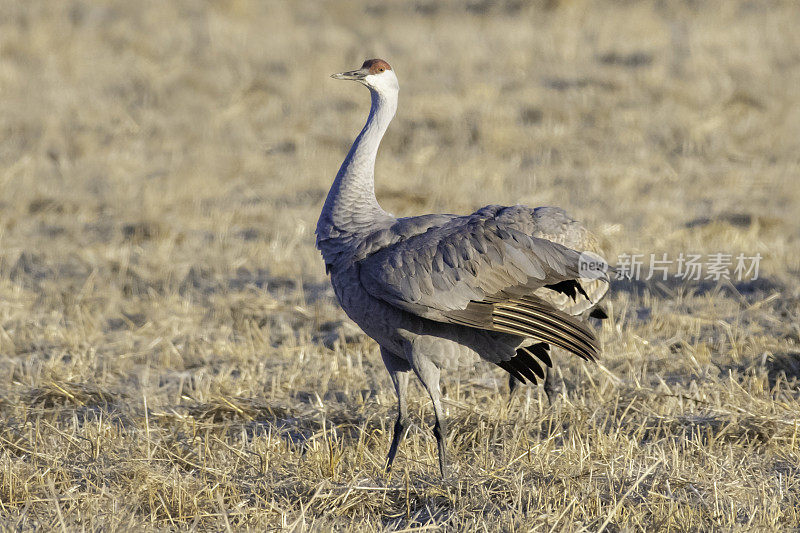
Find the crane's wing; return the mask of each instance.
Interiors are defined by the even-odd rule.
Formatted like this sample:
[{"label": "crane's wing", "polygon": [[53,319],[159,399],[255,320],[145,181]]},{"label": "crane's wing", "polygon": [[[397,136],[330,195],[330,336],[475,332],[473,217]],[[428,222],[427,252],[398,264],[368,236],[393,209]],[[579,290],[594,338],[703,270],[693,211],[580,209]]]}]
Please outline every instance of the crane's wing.
[{"label": "crane's wing", "polygon": [[[562,209],[555,207],[538,207],[532,210],[531,217],[517,216],[513,213],[519,208],[515,206],[510,213],[506,213],[505,217],[519,221],[524,225],[519,229],[537,237],[552,241],[581,252],[590,252],[602,257],[602,253],[597,238],[580,223],[572,218]],[[548,301],[558,309],[570,315],[578,315],[594,308],[606,293],[609,287],[609,280],[605,278],[589,279],[582,279],[559,284],[535,292],[536,296]]]},{"label": "crane's wing", "polygon": [[580,321],[555,308],[552,304],[533,294],[546,286],[579,279],[579,252],[549,240],[536,237],[521,230],[533,216],[533,209],[518,206],[513,208],[488,206],[469,216],[455,217],[438,226],[387,246],[359,261],[360,280],[365,289],[373,296],[421,317],[532,338],[554,344],[590,360],[597,355],[597,345],[593,332]]}]

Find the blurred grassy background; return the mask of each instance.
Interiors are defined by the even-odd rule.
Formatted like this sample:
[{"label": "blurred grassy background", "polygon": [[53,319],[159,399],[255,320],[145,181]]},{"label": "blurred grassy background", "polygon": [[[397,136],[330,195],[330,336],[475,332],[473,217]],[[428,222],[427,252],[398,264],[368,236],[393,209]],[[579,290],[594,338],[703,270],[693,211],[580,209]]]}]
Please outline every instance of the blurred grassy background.
[{"label": "blurred grassy background", "polygon": [[[574,528],[603,526],[691,529],[797,526],[799,494],[797,396],[798,356],[800,304],[800,149],[800,9],[791,1],[632,2],[590,1],[156,2],[0,1],[0,367],[9,377],[0,387],[0,508],[5,526],[101,529],[183,527],[398,527],[442,524],[456,528]],[[413,428],[392,481],[380,476],[395,401],[373,343],[350,324],[336,306],[313,242],[313,229],[324,196],[369,107],[365,89],[328,79],[328,74],[356,67],[368,56],[388,59],[401,80],[401,106],[377,157],[377,193],[384,207],[398,215],[469,211],[488,203],[562,206],[600,234],[611,259],[620,253],[739,252],[764,255],[759,283],[618,284],[609,299],[613,317],[603,329],[605,358],[602,369],[560,360],[569,396],[553,410],[536,403],[537,389],[507,409],[500,373],[484,368],[447,382],[457,472],[465,484],[438,484],[425,398],[417,393]],[[524,461],[514,454],[529,443]]]}]

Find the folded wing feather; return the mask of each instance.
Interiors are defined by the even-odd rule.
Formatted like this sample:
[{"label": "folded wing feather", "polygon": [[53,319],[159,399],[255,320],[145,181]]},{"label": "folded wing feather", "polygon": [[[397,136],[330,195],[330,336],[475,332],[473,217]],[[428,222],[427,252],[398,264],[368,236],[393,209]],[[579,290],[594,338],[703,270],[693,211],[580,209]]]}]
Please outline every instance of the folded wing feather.
[{"label": "folded wing feather", "polygon": [[579,252],[558,243],[526,233],[535,211],[525,207],[502,208],[490,206],[468,216],[448,219],[445,223],[382,248],[359,262],[361,283],[369,293],[397,307],[425,318],[532,338],[554,344],[587,359],[594,359],[598,353],[594,333],[579,320],[555,308],[554,304],[537,295],[547,286],[579,278],[578,265]]}]

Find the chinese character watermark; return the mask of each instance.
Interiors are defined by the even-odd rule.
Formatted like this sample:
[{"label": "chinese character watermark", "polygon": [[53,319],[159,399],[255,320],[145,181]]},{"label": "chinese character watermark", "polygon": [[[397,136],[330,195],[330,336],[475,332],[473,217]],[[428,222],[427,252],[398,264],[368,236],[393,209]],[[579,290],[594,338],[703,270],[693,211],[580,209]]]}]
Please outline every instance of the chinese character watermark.
[{"label": "chinese character watermark", "polygon": [[700,281],[704,280],[719,281],[723,279],[739,281],[753,281],[758,279],[760,270],[760,262],[763,257],[759,252],[753,255],[725,253],[721,252],[703,255],[698,253],[679,253],[672,257],[668,253],[634,254],[625,253],[618,255],[615,267],[611,267],[601,256],[591,252],[583,252],[579,259],[579,270],[581,277],[592,279],[605,278],[612,276],[617,279],[640,280],[654,280],[666,281],[671,278],[689,281]]}]

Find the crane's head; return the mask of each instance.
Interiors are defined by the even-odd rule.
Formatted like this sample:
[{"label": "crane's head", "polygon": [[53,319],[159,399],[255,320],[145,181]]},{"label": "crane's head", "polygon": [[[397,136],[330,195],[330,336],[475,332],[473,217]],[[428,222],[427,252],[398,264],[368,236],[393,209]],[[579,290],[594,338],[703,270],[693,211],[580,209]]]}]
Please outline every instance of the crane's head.
[{"label": "crane's head", "polygon": [[390,91],[396,92],[399,88],[398,80],[393,71],[391,66],[385,61],[381,59],[368,59],[359,69],[335,74],[330,77],[335,79],[356,81],[379,93]]}]

